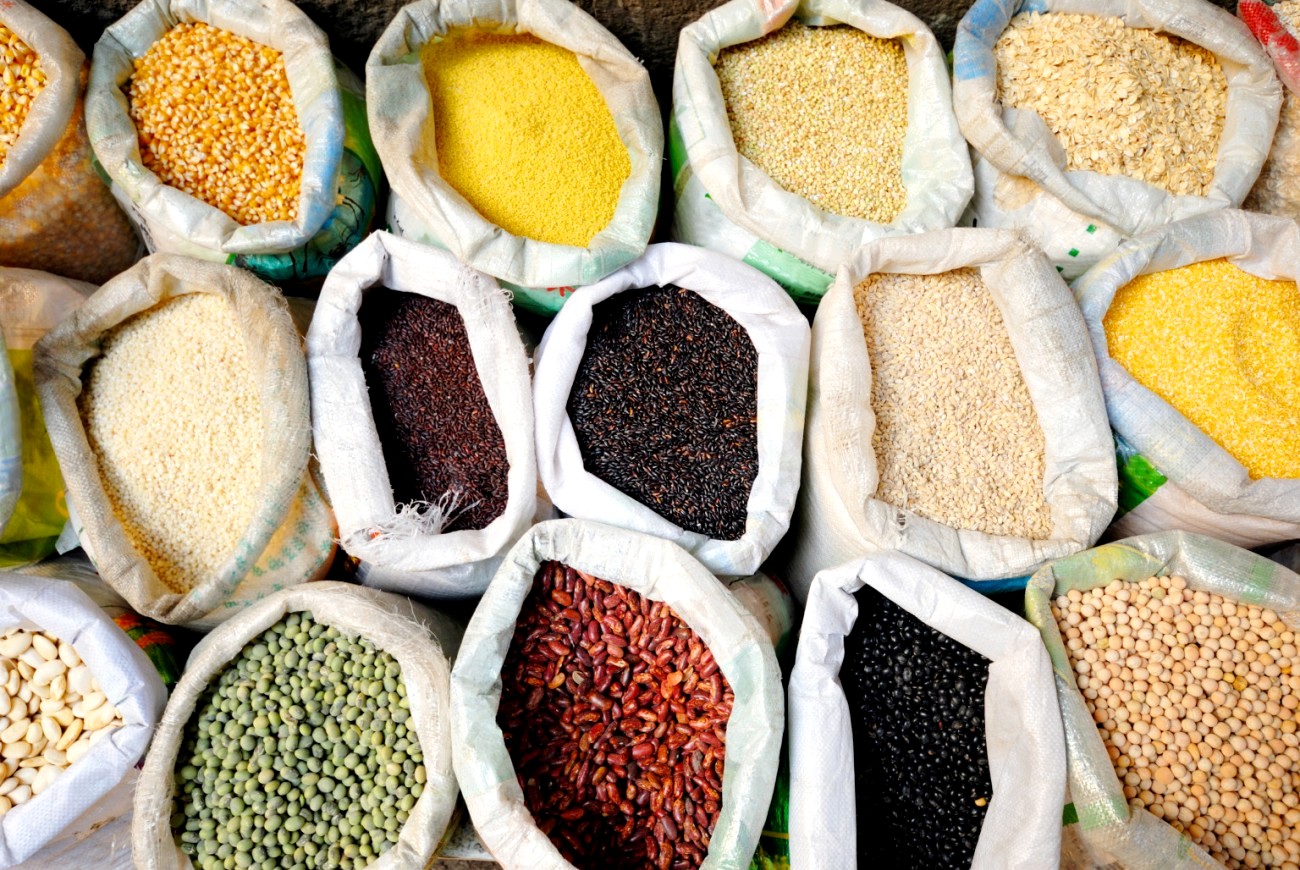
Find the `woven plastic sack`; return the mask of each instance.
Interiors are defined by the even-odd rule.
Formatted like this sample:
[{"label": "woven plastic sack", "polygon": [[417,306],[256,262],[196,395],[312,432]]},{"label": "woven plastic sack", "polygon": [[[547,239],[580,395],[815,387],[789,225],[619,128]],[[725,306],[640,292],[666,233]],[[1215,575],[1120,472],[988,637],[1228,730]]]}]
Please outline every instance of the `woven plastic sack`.
[{"label": "woven plastic sack", "polygon": [[1293,28],[1289,27],[1275,10],[1276,0],[1239,0],[1237,8],[1238,15],[1257,38],[1273,61],[1279,78],[1285,87],[1292,92],[1300,92],[1300,43]]},{"label": "woven plastic sack", "polygon": [[[243,270],[175,255],[153,254],[105,285],[37,344],[35,375],[49,435],[64,474],[73,525],[82,544],[103,578],[138,611],[162,622],[208,629],[271,591],[322,576],[333,557],[335,528],[331,511],[321,494],[308,465],[311,442],[307,372],[302,345],[280,293]],[[243,330],[252,373],[259,380],[263,406],[262,484],[256,501],[259,507],[238,545],[220,570],[184,593],[169,591],[143,556],[131,544],[108,499],[96,455],[89,445],[78,406],[84,368],[99,356],[103,335],[125,320],[171,298],[191,293],[210,293],[228,299]]]},{"label": "woven plastic sack", "polygon": [[94,286],[31,270],[0,268],[0,329],[14,375],[21,442],[21,493],[7,524],[0,533],[0,568],[35,562],[51,554],[68,520],[62,475],[48,435],[33,377],[34,343],[95,291]]},{"label": "woven plastic sack", "polygon": [[672,542],[588,521],[566,519],[539,523],[516,544],[494,578],[469,623],[452,676],[452,725],[456,774],[477,833],[502,867],[541,870],[573,870],[531,817],[496,718],[501,695],[500,674],[521,608],[542,563],[553,560],[670,606],[712,652],[736,699],[727,726],[722,805],[701,870],[739,870],[748,866],[761,832],[775,780],[784,721],[780,672],[767,632],[702,564]]},{"label": "woven plastic sack", "polygon": [[[87,100],[87,125],[96,156],[113,183],[113,190],[143,235],[150,249],[243,266],[269,281],[291,286],[320,280],[340,257],[363,238],[371,227],[381,172],[369,135],[361,83],[332,59],[325,34],[289,0],[144,0],[104,32],[95,49]],[[133,63],[177,23],[202,21],[281,51],[306,145],[296,219],[243,225],[208,203],[165,184],[141,162],[136,126],[130,115],[124,87],[133,74]]]},{"label": "woven plastic sack", "polygon": [[324,582],[280,591],[250,607],[205,637],[195,648],[165,710],[136,789],[131,834],[134,866],[142,870],[185,870],[193,866],[174,837],[171,825],[175,794],[174,767],[182,745],[185,726],[203,699],[203,694],[247,644],[290,613],[306,611],[318,622],[366,639],[398,661],[411,715],[408,721],[420,744],[427,780],[395,844],[367,866],[370,870],[425,870],[456,809],[457,784],[452,770],[449,677],[459,640],[459,630],[449,619],[400,596],[338,582]]},{"label": "woven plastic sack", "polygon": [[[537,436],[537,459],[542,481],[555,506],[567,515],[605,522],[671,540],[689,551],[716,575],[735,577],[755,573],[788,529],[797,494],[806,391],[809,332],[806,320],[782,289],[761,273],[730,258],[697,248],[670,243],[653,245],[634,263],[576,294],[551,323],[537,351],[534,396]],[[574,380],[585,353],[595,305],[625,291],[670,284],[689,289],[730,315],[746,330],[757,352],[757,433],[758,471],[747,502],[745,532],[738,540],[719,540],[685,529],[587,471],[567,409]]]},{"label": "woven plastic sack", "polygon": [[[1205,0],[1169,4],[1156,0],[977,0],[959,24],[954,47],[954,104],[962,131],[975,153],[974,217],[978,226],[1022,228],[1070,280],[1116,248],[1122,239],[1194,215],[1240,204],[1254,183],[1269,152],[1280,105],[1280,90],[1268,59],[1240,20]],[[1024,12],[1071,13],[1121,17],[1128,26],[1177,35],[1217,55],[1228,81],[1227,109],[1211,189],[1206,196],[1175,195],[1136,179],[1077,170],[1065,171],[1065,152],[1037,113],[1026,109],[1003,109],[997,100],[995,44],[1014,15]],[[1101,83],[1080,83],[1085,89]]]},{"label": "woven plastic sack", "polygon": [[[467,596],[483,592],[508,548],[530,527],[537,505],[529,363],[508,299],[492,279],[456,261],[452,255],[381,232],[373,234],[335,268],[324,286],[307,339],[316,451],[338,521],[343,548],[361,560],[360,575],[366,584],[426,597]],[[358,317],[368,291],[377,287],[417,294],[452,304],[462,315],[478,375],[504,440],[509,465],[507,502],[502,514],[482,529],[441,533],[443,516],[440,510],[412,511],[396,504],[367,392],[366,379],[358,353],[362,337]]]},{"label": "woven plastic sack", "polygon": [[4,357],[0,362],[0,533],[6,528],[20,497],[22,487],[21,424],[15,374],[10,362],[2,333],[0,335],[0,352]]},{"label": "woven plastic sack", "polygon": [[86,84],[85,57],[67,32],[23,0],[8,0],[0,10],[0,21],[37,54],[48,80],[32,104],[19,134],[0,164],[0,265],[48,271],[76,279],[99,283],[130,266],[140,255],[140,243],[131,225],[94,168],[83,112],[83,95]]},{"label": "woven plastic sack", "polygon": [[[395,234],[449,250],[457,259],[499,280],[520,306],[547,314],[558,310],[575,287],[592,284],[641,255],[651,235],[657,215],[663,140],[660,112],[644,68],[611,33],[578,6],[565,0],[418,0],[402,8],[378,40],[365,67],[371,129],[392,188],[387,215],[388,228]],[[467,200],[439,176],[432,139],[431,101],[419,57],[423,46],[455,30],[464,28],[511,34],[530,34],[576,53],[580,65],[603,95],[631,163],[631,174],[623,186],[613,219],[585,248],[548,243],[511,234],[482,217]]]},{"label": "woven plastic sack", "polygon": [[97,680],[108,701],[117,707],[124,723],[93,745],[83,757],[68,767],[45,791],[6,813],[0,823],[0,867],[9,867],[28,859],[44,845],[64,833],[89,832],[74,826],[81,814],[116,786],[143,756],[166,702],[166,690],[146,655],[74,584],[55,579],[30,577],[7,572],[0,575],[0,635],[13,628],[46,631],[70,644]]},{"label": "woven plastic sack", "polygon": [[[726,253],[766,272],[800,301],[816,303],[849,253],[878,237],[954,226],[971,198],[973,181],[969,154],[954,117],[945,52],[929,28],[912,13],[883,0],[732,0],[683,29],[676,62],[669,144],[676,203],[672,235],[678,240]],[[876,37],[899,39],[908,65],[908,114],[903,156],[903,179],[907,194],[907,206],[890,225],[826,212],[798,194],[787,191],[736,149],[714,64],[721,49],[754,40],[782,28],[792,17],[813,26],[847,24]]]},{"label": "woven plastic sack", "polygon": [[853,593],[869,585],[922,622],[991,660],[984,700],[987,755],[993,791],[971,865],[974,870],[1038,870],[1058,865],[1061,846],[1061,818],[1066,786],[1065,746],[1050,662],[1036,629],[998,604],[924,564],[901,553],[878,552],[818,574],[808,595],[789,691],[791,771],[790,839],[791,866],[839,870],[871,865],[868,856],[858,854],[857,805],[854,767],[855,745],[869,738],[853,736],[849,706],[838,675],[844,659],[844,640],[855,624],[859,609]]},{"label": "woven plastic sack", "polygon": [[1300,627],[1300,576],[1260,556],[1204,536],[1176,531],[1134,537],[1080,553],[1047,566],[1033,576],[1026,591],[1026,617],[1039,628],[1051,658],[1066,739],[1069,786],[1082,837],[1091,851],[1129,870],[1204,870],[1221,867],[1185,835],[1143,809],[1130,807],[1093,719],[1076,684],[1061,634],[1050,609],[1052,599],[1072,589],[1087,590],[1106,586],[1116,581],[1138,582],[1153,576],[1175,574],[1185,578],[1190,589],[1217,593],[1228,599],[1275,610],[1288,625]]},{"label": "woven plastic sack", "polygon": [[[982,581],[1026,577],[1045,562],[1091,546],[1104,531],[1116,508],[1116,479],[1111,442],[1095,364],[1088,357],[1088,334],[1070,292],[1043,255],[1013,232],[979,229],[955,229],[876,241],[859,252],[842,270],[819,308],[814,324],[804,468],[789,576],[793,590],[802,601],[818,571],[844,563],[874,548],[897,549],[956,577]],[[937,274],[964,267],[976,267],[1000,310],[1046,440],[1045,496],[1051,509],[1053,533],[1048,540],[1034,540],[953,528],[874,498],[880,476],[872,440],[875,424],[866,340],[854,300],[854,287],[872,273]]]},{"label": "woven plastic sack", "polygon": [[1109,356],[1103,320],[1117,291],[1137,276],[1221,258],[1260,278],[1300,280],[1300,229],[1293,221],[1226,209],[1180,222],[1130,241],[1076,282],[1074,290],[1088,325],[1117,447],[1121,510],[1111,533],[1118,537],[1175,529],[1207,534],[1238,545],[1250,547],[1300,537],[1300,479],[1251,479],[1245,467],[1159,396],[1145,387]]},{"label": "woven plastic sack", "polygon": [[[1257,0],[1241,0],[1238,5],[1238,15],[1257,37],[1273,60],[1279,78],[1283,84],[1283,103],[1270,155],[1242,208],[1300,220],[1300,43],[1297,39],[1300,18],[1288,20],[1270,4]],[[1300,16],[1299,10],[1292,15]]]}]

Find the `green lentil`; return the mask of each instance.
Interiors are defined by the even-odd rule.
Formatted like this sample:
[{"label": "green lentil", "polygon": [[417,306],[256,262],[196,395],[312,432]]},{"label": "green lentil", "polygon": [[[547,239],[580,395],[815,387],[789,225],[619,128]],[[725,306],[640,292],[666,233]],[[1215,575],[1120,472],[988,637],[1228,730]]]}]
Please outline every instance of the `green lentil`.
[{"label": "green lentil", "polygon": [[[397,661],[365,639],[350,637],[303,612],[288,614],[231,661],[203,695],[187,727],[176,765],[177,794],[171,824],[177,839],[198,870],[238,867],[362,868],[394,844],[426,778],[417,736],[408,726],[409,706]],[[365,730],[345,724],[364,718]],[[402,807],[395,814],[381,808]],[[296,668],[284,667],[291,656]]]}]

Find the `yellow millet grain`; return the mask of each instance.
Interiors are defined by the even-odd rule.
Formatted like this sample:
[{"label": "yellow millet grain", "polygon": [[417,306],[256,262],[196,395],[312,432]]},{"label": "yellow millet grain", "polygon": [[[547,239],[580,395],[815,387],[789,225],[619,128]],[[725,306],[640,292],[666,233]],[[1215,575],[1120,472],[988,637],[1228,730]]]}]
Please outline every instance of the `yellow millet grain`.
[{"label": "yellow millet grain", "polygon": [[208,578],[229,558],[253,519],[261,478],[263,432],[261,395],[232,306],[224,297],[197,292],[174,298],[115,327],[104,339],[101,355],[93,364],[80,400],[81,413],[110,501],[132,544],[171,590],[182,593]]},{"label": "yellow millet grain", "polygon": [[4,163],[8,151],[16,141],[33,101],[46,84],[46,76],[40,59],[32,49],[6,26],[0,23],[0,122],[0,167]]},{"label": "yellow millet grain", "polygon": [[793,19],[781,29],[762,38],[722,50],[715,65],[737,150],[783,187],[831,213],[890,224],[905,209],[907,197],[902,175],[903,145],[907,127],[908,70],[903,50],[898,40],[876,38],[849,26],[809,27]]},{"label": "yellow millet grain", "polygon": [[572,52],[529,35],[501,35],[467,32],[425,45],[421,59],[432,102],[434,141],[424,145],[436,149],[438,173],[487,220],[512,234],[548,243],[585,247],[613,219],[622,187],[631,174],[631,161],[603,97]]},{"label": "yellow millet grain", "polygon": [[1300,291],[1294,281],[1264,281],[1221,259],[1138,277],[1118,291],[1103,322],[1111,357],[1141,383],[1171,405],[1245,466],[1253,478],[1300,478]]},{"label": "yellow millet grain", "polygon": [[242,225],[296,219],[306,147],[280,51],[202,22],[178,23],[135,61],[135,72],[128,84],[130,115],[136,124],[143,163],[165,183],[216,207]]},{"label": "yellow millet grain", "polygon": [[855,288],[855,301],[864,329],[871,367],[872,407],[877,419],[873,437],[880,477],[876,498],[952,527],[1038,539],[1051,537],[1051,512],[1044,493],[1045,439],[997,304],[975,269],[961,269],[937,275],[874,274]]},{"label": "yellow millet grain", "polygon": [[1204,195],[1212,183],[1219,143],[1226,115],[1227,79],[1216,57],[1205,49],[1176,37],[1127,26],[1117,17],[1056,13],[1023,13],[1015,16],[996,44],[998,98],[1004,106],[1033,110],[1043,119],[1066,152],[1068,169],[1132,177],[1180,195]]}]

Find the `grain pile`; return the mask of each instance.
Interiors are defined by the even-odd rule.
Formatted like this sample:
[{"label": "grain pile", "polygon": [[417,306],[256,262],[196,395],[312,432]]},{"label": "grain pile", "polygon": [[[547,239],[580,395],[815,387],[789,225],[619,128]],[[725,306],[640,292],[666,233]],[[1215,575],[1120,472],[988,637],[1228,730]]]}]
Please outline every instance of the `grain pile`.
[{"label": "grain pile", "polygon": [[1205,195],[1211,186],[1226,112],[1228,80],[1211,52],[1178,38],[1128,26],[1117,17],[1056,13],[1023,13],[1014,17],[995,45],[999,99],[1004,106],[1035,111],[1043,119],[1066,152],[1068,169],[1126,176],[1143,181],[1177,195]]},{"label": "grain pile", "polygon": [[1131,583],[1119,581],[1084,592],[1076,589],[1056,598],[1052,608],[1083,695],[1129,801],[1153,813],[1187,835],[1230,869],[1263,867],[1293,870],[1300,866],[1300,735],[1297,731],[1297,711],[1300,707],[1300,656],[1296,632],[1270,610],[1232,602],[1217,594],[1192,590],[1181,576],[1164,576]]},{"label": "grain pile", "polygon": [[[1243,205],[1244,209],[1300,220],[1300,94],[1284,86],[1282,107],[1272,149],[1259,177]],[[1271,7],[1278,18],[1293,35],[1300,39],[1300,0],[1284,0]]]},{"label": "grain pile", "polygon": [[716,68],[737,150],[784,188],[833,213],[884,223],[893,222],[906,206],[907,196],[902,177],[903,143],[907,128],[908,68],[900,42],[880,39],[848,26],[808,27],[795,19],[766,37],[722,50]]},{"label": "grain pile", "polygon": [[1052,532],[1051,513],[1044,494],[1045,440],[1000,312],[992,296],[975,269],[961,269],[937,275],[874,274],[855,287],[855,299],[864,330],[871,365],[872,407],[877,419],[873,437],[880,477],[876,498],[949,526],[992,534],[1044,539]]},{"label": "grain pile", "polygon": [[128,84],[129,114],[137,126],[142,162],[165,183],[210,204],[243,225],[296,219],[306,145],[280,51],[202,22],[187,22],[176,25],[135,62],[135,72]]},{"label": "grain pile", "polygon": [[105,335],[100,356],[91,368],[78,402],[89,442],[96,456],[109,500],[131,543],[170,590],[180,593],[209,578],[230,557],[252,520],[262,479],[263,412],[260,392],[233,309],[226,299],[205,292],[176,297],[126,321]]},{"label": "grain pile", "polygon": [[4,163],[8,151],[16,142],[33,101],[45,85],[46,75],[40,59],[30,47],[7,27],[0,23],[0,66],[4,67],[0,75],[0,167]]},{"label": "grain pile", "polygon": [[1140,383],[1160,396],[1245,466],[1252,477],[1300,478],[1300,313],[1300,291],[1295,282],[1262,280],[1221,259],[1141,276],[1119,289],[1103,321],[1110,355]]}]

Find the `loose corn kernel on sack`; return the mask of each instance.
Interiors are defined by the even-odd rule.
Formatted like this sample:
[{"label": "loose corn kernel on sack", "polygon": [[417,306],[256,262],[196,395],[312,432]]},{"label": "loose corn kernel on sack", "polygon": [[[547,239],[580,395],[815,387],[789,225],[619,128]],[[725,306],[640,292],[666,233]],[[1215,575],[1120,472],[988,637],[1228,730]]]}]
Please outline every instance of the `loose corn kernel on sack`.
[{"label": "loose corn kernel on sack", "polygon": [[[247,793],[242,810],[227,801],[230,816],[251,822],[253,814],[280,822],[290,813],[305,824],[274,829],[264,827],[277,852],[259,863],[249,861],[257,850],[268,851],[260,838],[240,850],[239,865],[288,867],[305,860],[304,866],[424,869],[454,816],[458,787],[452,765],[451,671],[463,628],[441,614],[401,596],[332,581],[285,589],[267,596],[209,633],[193,651],[160,719],[135,794],[130,834],[133,866],[142,870],[178,870],[213,865],[215,830],[200,826],[198,842],[181,842],[193,830],[190,816],[174,829],[173,820],[189,803],[195,780],[178,784],[185,765],[177,760],[195,753],[194,722],[216,704],[248,704],[245,698],[263,694],[284,695],[280,709],[286,723],[302,712],[289,743],[277,732],[276,711],[244,709],[230,724],[241,724],[208,741],[207,753],[219,752],[231,744],[223,759],[249,766],[274,759],[281,783],[298,774],[284,757],[297,752],[298,764],[322,749],[338,752],[352,745],[350,753],[398,770],[373,779],[374,789],[420,785],[419,796],[408,808],[371,806],[366,795],[359,801],[340,784],[359,765],[350,761],[333,786],[327,772],[317,777],[313,806],[305,795],[294,814],[291,805],[273,806],[274,792]],[[406,813],[395,840],[376,860],[361,860],[355,841],[342,861],[358,808],[382,825]],[[334,631],[375,651],[345,660],[340,645],[326,639],[320,629]],[[404,722],[409,737],[405,748],[392,736],[393,713],[408,713]],[[246,673],[259,675],[242,688],[229,679],[236,661],[245,661]],[[423,780],[416,780],[410,742],[417,744]],[[325,763],[342,767],[348,752],[324,756]],[[401,681],[405,708],[388,681]],[[213,774],[213,765],[201,765],[195,777]],[[325,675],[333,676],[337,697],[326,687]],[[208,860],[191,860],[198,845]],[[312,857],[298,852],[307,845],[317,848]],[[278,641],[267,632],[280,626]],[[366,671],[383,670],[373,681]]]},{"label": "loose corn kernel on sack", "polygon": [[388,228],[396,235],[448,250],[462,262],[497,279],[522,307],[549,314],[558,310],[575,287],[592,284],[640,255],[648,242],[657,214],[663,140],[662,121],[644,68],[611,33],[578,7],[563,0],[419,0],[402,8],[375,44],[366,66],[367,104],[375,141],[392,188],[387,215]]},{"label": "loose corn kernel on sack", "polygon": [[840,272],[814,318],[803,470],[786,574],[799,599],[805,598],[815,575],[875,548],[898,550],[952,576],[978,582],[981,589],[1022,588],[1026,577],[1046,562],[1091,546],[1105,529],[1116,509],[1116,475],[1103,398],[1085,324],[1067,287],[1042,253],[1014,233],[999,230],[954,229],[878,240],[860,250]]},{"label": "loose corn kernel on sack", "polygon": [[362,83],[331,56],[325,34],[288,0],[251,4],[227,0],[145,0],[106,30],[95,49],[87,101],[87,125],[96,157],[113,183],[113,190],[142,233],[150,250],[238,265],[287,290],[313,295],[334,263],[365,236],[372,226],[382,173],[370,138]]},{"label": "loose corn kernel on sack", "polygon": [[[1203,870],[1208,867],[1285,867],[1296,859],[1292,817],[1297,750],[1294,703],[1300,688],[1300,677],[1279,667],[1296,656],[1295,645],[1282,642],[1283,633],[1300,631],[1300,576],[1262,557],[1210,537],[1181,531],[1136,536],[1055,561],[1034,575],[1025,593],[1026,617],[1039,629],[1051,660],[1066,737],[1068,786],[1080,834],[1098,864],[1145,870]],[[1155,660],[1142,639],[1128,651],[1117,627],[1176,640],[1172,655]],[[1132,705],[1145,690],[1146,702],[1118,717],[1101,693]],[[1236,779],[1228,771],[1233,756],[1246,749],[1259,769],[1252,775],[1243,756]],[[1134,740],[1118,747],[1110,736],[1118,722],[1132,728]],[[1174,739],[1187,734],[1197,754],[1189,757]],[[1145,767],[1121,767],[1133,752],[1142,752]],[[1162,723],[1155,711],[1172,700],[1180,701]],[[1273,720],[1271,738],[1260,728],[1265,713]],[[1081,646],[1096,656],[1096,663],[1076,655]],[[1125,667],[1110,667],[1113,652],[1124,658]],[[1211,711],[1186,702],[1211,700]],[[1228,820],[1216,837],[1214,822]],[[1262,764],[1265,750],[1278,760]],[[1236,617],[1258,622],[1243,627]],[[1111,679],[1096,679],[1103,667]],[[1262,682],[1283,683],[1271,691]]]},{"label": "loose corn kernel on sack", "polygon": [[[548,505],[539,505],[528,355],[518,332],[508,298],[493,280],[440,251],[380,231],[370,236],[333,270],[324,287],[307,338],[315,448],[339,524],[341,545],[361,562],[357,572],[365,585],[426,597],[463,597],[481,593],[507,551]],[[412,299],[442,301],[460,313],[476,375],[503,444],[505,467],[497,471],[506,481],[505,507],[483,527],[445,530],[465,504],[448,479],[444,497],[401,503],[394,490],[410,491],[401,466],[391,467],[373,406],[386,393],[366,373],[364,351],[373,344],[366,307],[395,292]],[[466,432],[453,421],[439,420],[428,424],[438,438]],[[492,455],[473,444],[453,443],[447,450],[485,459]],[[428,366],[427,359],[396,359],[393,366]],[[456,376],[434,365],[433,378]]]},{"label": "loose corn kernel on sack", "polygon": [[1023,229],[1069,280],[1114,250],[1121,240],[1196,214],[1241,205],[1267,158],[1280,106],[1280,90],[1266,55],[1240,20],[1205,0],[1189,0],[1174,7],[1152,0],[1123,3],[1101,0],[1082,2],[977,0],[959,24],[954,47],[954,104],[962,131],[975,153],[975,195],[972,210],[977,226]]},{"label": "loose corn kernel on sack", "polygon": [[94,167],[83,114],[83,95],[86,84],[85,57],[66,31],[22,0],[13,0],[0,11],[0,266],[36,269],[98,284],[131,265],[139,256],[141,246],[130,224]]},{"label": "loose corn kernel on sack", "polygon": [[924,23],[909,12],[883,0],[731,0],[684,29],[676,62],[669,150],[676,202],[672,232],[674,239],[719,251],[763,270],[801,302],[817,303],[850,253],[875,238],[954,226],[973,192],[970,159],[954,117],[944,50]]},{"label": "loose corn kernel on sack", "polygon": [[47,430],[34,378],[34,345],[47,332],[75,310],[95,290],[94,286],[31,270],[0,268],[0,328],[14,376],[21,444],[20,465],[21,491],[11,516],[0,532],[0,569],[37,562],[51,554],[68,520],[63,478]]},{"label": "loose corn kernel on sack", "polygon": [[280,292],[240,269],[168,254],[154,254],[105,285],[37,344],[36,379],[50,437],[64,474],[73,529],[106,581],[140,613],[168,623],[210,628],[269,592],[323,576],[334,553],[335,522],[309,462],[311,443],[306,363],[301,341]]},{"label": "loose corn kernel on sack", "polygon": [[1300,220],[1300,42],[1296,39],[1300,31],[1300,0],[1284,0],[1273,6],[1254,0],[1242,0],[1238,6],[1238,15],[1245,21],[1273,59],[1283,87],[1284,96],[1279,122],[1270,155],[1242,208]]},{"label": "loose corn kernel on sack", "polygon": [[1074,288],[1088,326],[1106,400],[1119,469],[1120,509],[1113,532],[1120,536],[1175,529],[1208,534],[1241,546],[1253,547],[1300,537],[1300,365],[1300,289],[1300,227],[1286,219],[1225,209],[1172,224],[1129,241],[1079,279]]}]

